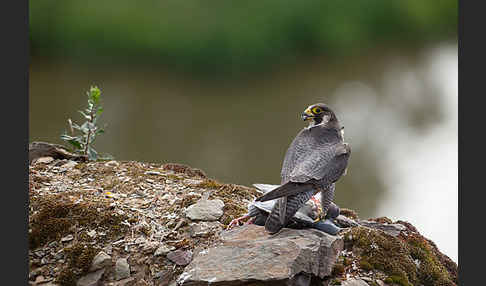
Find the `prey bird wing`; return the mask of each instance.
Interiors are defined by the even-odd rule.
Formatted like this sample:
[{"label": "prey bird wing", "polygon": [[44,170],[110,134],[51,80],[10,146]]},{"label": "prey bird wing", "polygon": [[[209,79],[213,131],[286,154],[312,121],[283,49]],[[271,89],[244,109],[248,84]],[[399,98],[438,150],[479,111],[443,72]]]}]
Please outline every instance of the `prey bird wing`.
[{"label": "prey bird wing", "polygon": [[281,185],[267,184],[260,183],[256,183],[252,185],[258,189],[256,190],[258,190],[263,193],[266,193],[279,187]]}]

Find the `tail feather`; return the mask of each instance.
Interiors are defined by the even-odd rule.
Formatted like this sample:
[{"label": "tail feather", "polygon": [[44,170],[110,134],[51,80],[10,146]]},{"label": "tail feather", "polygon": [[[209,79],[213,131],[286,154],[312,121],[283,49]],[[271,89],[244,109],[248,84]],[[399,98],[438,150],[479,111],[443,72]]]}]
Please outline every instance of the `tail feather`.
[{"label": "tail feather", "polygon": [[285,225],[286,222],[285,217],[286,219],[286,214],[288,201],[287,198],[289,197],[282,197],[278,200],[280,201],[279,208],[279,215],[280,223],[283,225]]},{"label": "tail feather", "polygon": [[283,217],[280,216],[280,212],[281,208],[280,204],[284,203],[285,200],[277,200],[273,208],[266,221],[265,226],[266,230],[271,233],[275,233],[279,231],[288,224],[290,220],[301,207],[314,195],[314,191],[312,189],[311,191],[303,192],[296,195],[292,195],[287,197],[287,202],[285,208],[285,216]]},{"label": "tail feather", "polygon": [[268,216],[265,223],[265,229],[270,233],[276,233],[282,229],[284,225],[284,224],[281,223],[279,213],[281,200],[277,200],[275,205],[271,212]]},{"label": "tail feather", "polygon": [[306,191],[310,189],[314,189],[313,185],[306,183],[299,183],[289,182],[273,190],[268,192],[262,196],[256,199],[256,201],[266,201],[274,199],[285,196],[289,196],[298,194]]}]

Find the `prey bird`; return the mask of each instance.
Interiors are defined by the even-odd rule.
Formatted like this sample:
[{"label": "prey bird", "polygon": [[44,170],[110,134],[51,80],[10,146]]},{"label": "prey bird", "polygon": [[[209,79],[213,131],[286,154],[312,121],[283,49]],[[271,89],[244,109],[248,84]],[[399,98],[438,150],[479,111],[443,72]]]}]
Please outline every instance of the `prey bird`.
[{"label": "prey bird", "polygon": [[[321,207],[320,196],[315,195],[298,209],[292,218],[290,218],[287,227],[297,229],[308,228],[312,228],[320,230],[332,235],[337,234],[341,229],[340,227],[336,226],[334,220],[340,215],[340,207],[331,202],[330,206],[324,220],[315,221],[321,215]],[[253,201],[248,204],[248,212],[243,216],[233,219],[226,229],[230,229],[239,225],[242,221],[245,224],[253,224],[261,226],[264,226],[267,218],[271,212],[277,200],[268,200],[270,201],[261,202]],[[266,193],[276,188],[280,187],[280,185],[262,184],[253,184],[257,189],[263,193]]]},{"label": "prey bird", "polygon": [[322,217],[325,216],[334,198],[335,183],[346,172],[351,150],[349,144],[343,142],[343,129],[334,113],[326,104],[318,103],[310,106],[302,113],[301,118],[305,121],[310,121],[309,125],[300,131],[294,139],[286,152],[281,172],[281,185],[277,188],[256,199],[256,201],[264,202],[269,200],[278,199],[275,204],[265,223],[265,229],[271,233],[276,233],[286,226],[297,211],[316,193],[321,192],[321,199]]}]

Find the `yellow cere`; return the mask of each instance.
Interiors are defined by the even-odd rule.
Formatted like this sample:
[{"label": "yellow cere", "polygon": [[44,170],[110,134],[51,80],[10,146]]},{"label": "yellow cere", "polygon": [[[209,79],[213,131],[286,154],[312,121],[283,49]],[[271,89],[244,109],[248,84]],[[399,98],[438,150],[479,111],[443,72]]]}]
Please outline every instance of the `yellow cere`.
[{"label": "yellow cere", "polygon": [[311,120],[314,115],[311,110],[312,109],[308,108],[304,111],[304,113],[310,116],[306,118],[305,117],[305,121]]}]

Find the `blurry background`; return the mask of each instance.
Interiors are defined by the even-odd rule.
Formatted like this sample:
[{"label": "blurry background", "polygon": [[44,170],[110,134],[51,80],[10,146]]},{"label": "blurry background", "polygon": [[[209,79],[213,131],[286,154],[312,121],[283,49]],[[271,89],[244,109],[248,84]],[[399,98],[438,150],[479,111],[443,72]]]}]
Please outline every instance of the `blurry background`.
[{"label": "blurry background", "polygon": [[351,144],[353,150],[347,175],[338,182],[335,202],[342,207],[355,209],[362,218],[385,216],[411,222],[457,263],[457,196],[458,192],[457,169],[457,1],[293,1],[273,0],[251,1],[132,1],[96,0],[78,1],[30,0],[30,72],[29,125],[30,140],[63,143],[58,136],[68,128],[67,119],[82,123],[78,110],[86,108],[86,92],[92,84],[100,87],[105,111],[99,121],[108,124],[106,132],[97,139],[96,150],[113,155],[116,159],[163,163],[176,162],[203,169],[208,175],[223,182],[250,185],[254,183],[279,183],[282,160],[291,141],[305,124],[298,116],[308,105],[318,102],[330,104],[345,127],[345,140]]}]

